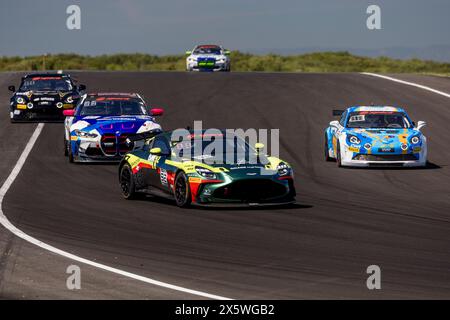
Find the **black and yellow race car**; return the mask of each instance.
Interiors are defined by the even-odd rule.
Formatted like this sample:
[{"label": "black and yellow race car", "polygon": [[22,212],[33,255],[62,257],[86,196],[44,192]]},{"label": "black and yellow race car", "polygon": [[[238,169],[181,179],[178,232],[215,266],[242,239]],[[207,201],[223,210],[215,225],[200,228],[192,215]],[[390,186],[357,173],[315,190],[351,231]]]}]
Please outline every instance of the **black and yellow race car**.
[{"label": "black and yellow race car", "polygon": [[146,133],[145,142],[142,146],[125,155],[119,166],[119,180],[122,193],[126,199],[132,199],[145,193],[174,199],[178,206],[223,204],[252,205],[281,205],[295,202],[295,192],[292,168],[288,163],[280,159],[263,154],[264,145],[257,143],[253,149],[244,139],[220,130],[213,137],[204,130],[195,132],[191,130],[186,130],[187,134],[183,137],[174,139],[174,131]]},{"label": "black and yellow race car", "polygon": [[68,74],[58,73],[35,73],[29,74],[22,77],[18,90],[13,84],[7,88],[14,93],[10,100],[10,122],[41,121],[64,121],[63,111],[69,109],[73,109],[80,98],[80,94],[86,90],[86,85],[76,85],[73,79]]}]

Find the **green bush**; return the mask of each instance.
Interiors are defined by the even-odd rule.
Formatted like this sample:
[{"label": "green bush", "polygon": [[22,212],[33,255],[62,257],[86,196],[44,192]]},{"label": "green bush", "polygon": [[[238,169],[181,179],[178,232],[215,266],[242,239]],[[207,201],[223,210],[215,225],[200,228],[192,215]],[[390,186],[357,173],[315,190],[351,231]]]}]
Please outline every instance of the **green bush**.
[{"label": "green bush", "polygon": [[[282,72],[368,72],[391,73],[419,73],[450,74],[450,64],[416,59],[403,60],[384,57],[373,58],[353,55],[348,52],[321,52],[298,55],[289,55],[285,56],[273,54],[257,55],[235,51],[231,53],[232,65],[232,70],[237,71]],[[21,57],[15,56],[10,57],[4,56],[0,58],[0,71],[30,71],[42,70],[44,58],[46,70],[101,70],[124,71],[181,71],[185,69],[185,55],[173,55],[161,56],[138,53],[133,54],[119,54],[94,56],[73,54],[58,54],[54,55]]]}]

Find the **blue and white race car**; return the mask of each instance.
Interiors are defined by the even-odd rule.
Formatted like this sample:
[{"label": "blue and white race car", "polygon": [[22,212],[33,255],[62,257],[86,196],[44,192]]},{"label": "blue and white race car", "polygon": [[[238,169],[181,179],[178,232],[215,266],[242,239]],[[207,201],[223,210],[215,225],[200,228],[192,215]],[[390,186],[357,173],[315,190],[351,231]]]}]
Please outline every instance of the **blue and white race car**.
[{"label": "blue and white race car", "polygon": [[224,71],[228,72],[231,70],[230,55],[230,51],[225,49],[221,46],[215,45],[198,45],[191,51],[186,51],[186,71]]},{"label": "blue and white race car", "polygon": [[69,162],[91,162],[120,161],[123,155],[136,147],[127,137],[148,132],[161,131],[161,126],[155,122],[155,116],[163,115],[163,109],[149,109],[139,94],[133,93],[96,93],[82,96],[76,108],[72,110],[65,110],[65,134],[64,139],[65,155],[69,157]]},{"label": "blue and white race car", "polygon": [[425,121],[418,121],[417,125],[411,120],[406,111],[400,108],[387,106],[354,106],[344,110],[333,110],[333,116],[340,116],[340,121],[331,121],[325,132],[324,154],[326,161],[336,160],[338,166],[356,166],[360,167],[379,166],[400,166],[409,167],[426,166],[427,160],[427,140],[420,130],[426,125]]}]

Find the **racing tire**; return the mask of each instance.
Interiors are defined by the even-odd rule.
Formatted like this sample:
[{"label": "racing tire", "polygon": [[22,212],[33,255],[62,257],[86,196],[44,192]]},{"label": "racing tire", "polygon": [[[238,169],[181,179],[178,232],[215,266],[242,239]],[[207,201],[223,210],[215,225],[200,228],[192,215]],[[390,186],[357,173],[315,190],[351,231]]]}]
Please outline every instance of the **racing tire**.
[{"label": "racing tire", "polygon": [[64,136],[64,156],[67,157],[69,153],[68,150],[68,143],[66,139],[65,138]]},{"label": "racing tire", "polygon": [[128,200],[132,200],[138,198],[138,194],[136,191],[136,186],[133,174],[131,168],[128,164],[124,164],[121,169],[120,172],[119,180],[122,194],[123,197]]},{"label": "racing tire", "polygon": [[174,188],[174,196],[176,203],[177,206],[182,207],[186,207],[190,206],[192,200],[191,197],[191,192],[190,187],[187,176],[186,176],[184,172],[179,172],[176,177],[175,179]]},{"label": "racing tire", "polygon": [[18,121],[14,118],[15,117],[11,115],[10,118],[10,123],[15,123],[20,122]]},{"label": "racing tire", "polygon": [[337,144],[336,159],[336,163],[338,167],[342,167],[341,153],[340,148],[340,144],[338,140]]},{"label": "racing tire", "polygon": [[69,163],[74,163],[74,158],[72,150],[70,143],[67,143],[67,147],[66,147],[68,155]]},{"label": "racing tire", "polygon": [[324,158],[326,162],[330,162],[334,160],[334,159],[329,156],[329,149],[327,136],[325,133],[324,146]]}]

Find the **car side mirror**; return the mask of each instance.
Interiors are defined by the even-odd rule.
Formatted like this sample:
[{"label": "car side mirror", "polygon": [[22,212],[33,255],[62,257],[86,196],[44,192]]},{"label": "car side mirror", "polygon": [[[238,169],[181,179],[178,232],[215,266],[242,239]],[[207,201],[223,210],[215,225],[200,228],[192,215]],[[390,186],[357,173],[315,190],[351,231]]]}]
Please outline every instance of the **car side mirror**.
[{"label": "car side mirror", "polygon": [[13,92],[17,91],[15,90],[15,86],[11,85],[12,86],[8,86],[8,90],[12,92]]},{"label": "car side mirror", "polygon": [[153,108],[151,109],[150,110],[150,114],[153,116],[159,116],[163,115],[164,111],[164,109],[160,108]]},{"label": "car side mirror", "polygon": [[87,88],[86,85],[82,84],[81,84],[78,86],[78,90],[81,91],[87,90],[85,89]]},{"label": "car side mirror", "polygon": [[331,128],[332,127],[338,128],[339,126],[339,121],[335,120],[333,122],[332,120],[329,124]]},{"label": "car side mirror", "polygon": [[426,122],[424,121],[418,121],[417,125],[416,129],[417,127],[417,130],[421,130],[420,129],[426,126]]},{"label": "car side mirror", "polygon": [[155,155],[161,155],[162,151],[161,148],[157,147],[150,149],[150,154]]},{"label": "car side mirror", "polygon": [[67,117],[73,117],[75,114],[75,110],[73,109],[67,109],[63,111],[63,115]]},{"label": "car side mirror", "polygon": [[186,56],[188,56],[192,54],[192,51],[187,51],[185,52]]},{"label": "car side mirror", "polygon": [[254,147],[259,154],[265,147],[266,146],[262,143],[256,143]]}]

